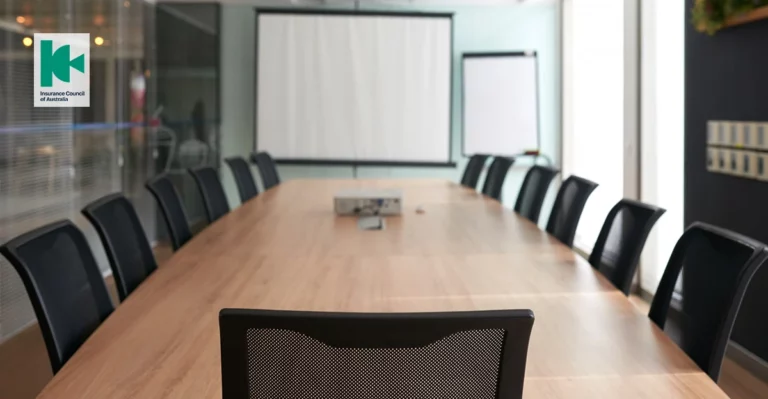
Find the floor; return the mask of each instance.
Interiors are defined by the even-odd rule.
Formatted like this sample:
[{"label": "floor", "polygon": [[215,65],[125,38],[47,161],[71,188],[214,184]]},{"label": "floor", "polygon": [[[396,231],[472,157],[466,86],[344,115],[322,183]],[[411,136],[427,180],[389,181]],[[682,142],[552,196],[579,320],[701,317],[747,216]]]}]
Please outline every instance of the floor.
[{"label": "floor", "polygon": [[719,383],[720,387],[733,399],[749,399],[768,398],[768,383],[758,378],[731,360],[727,358],[724,361]]},{"label": "floor", "polygon": [[[37,324],[33,324],[7,341],[0,343],[0,399],[34,399],[53,376],[41,332]],[[173,252],[169,245],[162,245],[155,248],[155,256],[160,266],[171,256]],[[113,303],[119,303],[118,297],[114,281],[110,276],[105,280]]]},{"label": "floor", "polygon": [[4,399],[33,399],[51,378],[52,374],[43,339],[37,324],[30,327],[0,345],[0,396]]},{"label": "floor", "polygon": [[[52,377],[45,347],[38,325],[33,325],[9,340],[0,344],[0,399],[33,399]],[[719,384],[724,391],[733,399],[745,399],[768,398],[768,383],[759,379],[729,359],[725,359]],[[160,264],[169,258],[173,251],[166,247],[155,252]],[[641,311],[647,313],[649,306],[647,302],[640,298],[632,296],[631,300]],[[113,282],[108,280],[108,286],[115,302],[116,296]]]},{"label": "floor", "polygon": [[[721,374],[718,384],[728,395],[731,399],[747,399],[768,398],[768,382],[761,380],[735,362],[726,357],[723,363]],[[650,309],[650,303],[638,296],[632,295],[629,300],[643,313],[648,313]]]}]

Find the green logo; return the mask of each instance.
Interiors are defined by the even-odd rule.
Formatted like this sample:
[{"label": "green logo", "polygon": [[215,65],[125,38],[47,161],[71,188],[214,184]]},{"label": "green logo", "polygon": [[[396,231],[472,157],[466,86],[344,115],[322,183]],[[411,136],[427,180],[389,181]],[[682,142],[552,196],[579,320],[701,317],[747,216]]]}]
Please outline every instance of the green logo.
[{"label": "green logo", "polygon": [[82,54],[70,60],[70,45],[66,45],[59,47],[54,53],[52,40],[41,40],[40,45],[41,56],[40,57],[41,87],[53,87],[53,75],[63,82],[70,83],[70,68],[73,68],[82,73],[85,73],[85,55]]}]

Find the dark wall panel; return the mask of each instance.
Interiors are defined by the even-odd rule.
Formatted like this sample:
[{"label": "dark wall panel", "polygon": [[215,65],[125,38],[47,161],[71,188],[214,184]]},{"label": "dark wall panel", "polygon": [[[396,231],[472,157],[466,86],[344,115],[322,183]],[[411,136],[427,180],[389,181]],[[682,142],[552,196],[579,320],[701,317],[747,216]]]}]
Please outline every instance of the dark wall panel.
[{"label": "dark wall panel", "polygon": [[[768,183],[706,172],[706,129],[708,120],[768,121],[768,20],[723,30],[712,36],[696,32],[690,23],[690,10],[686,16],[685,117],[685,222],[704,221],[742,233],[768,243]],[[765,310],[768,306],[768,268],[764,268],[750,287],[732,339],[764,359],[768,360],[768,324],[765,320]],[[693,1],[688,1],[688,10],[692,7]]]}]

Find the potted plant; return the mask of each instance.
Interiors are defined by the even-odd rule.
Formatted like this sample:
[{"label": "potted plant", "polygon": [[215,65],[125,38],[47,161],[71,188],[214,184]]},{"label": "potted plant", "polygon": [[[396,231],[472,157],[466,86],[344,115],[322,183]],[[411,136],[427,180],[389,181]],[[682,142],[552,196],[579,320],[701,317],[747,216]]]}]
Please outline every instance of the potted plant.
[{"label": "potted plant", "polygon": [[[692,21],[697,30],[712,35],[721,29],[727,26],[734,25],[768,17],[768,8],[760,10],[768,5],[768,0],[696,0],[692,12]],[[758,16],[757,11],[761,11]]]}]

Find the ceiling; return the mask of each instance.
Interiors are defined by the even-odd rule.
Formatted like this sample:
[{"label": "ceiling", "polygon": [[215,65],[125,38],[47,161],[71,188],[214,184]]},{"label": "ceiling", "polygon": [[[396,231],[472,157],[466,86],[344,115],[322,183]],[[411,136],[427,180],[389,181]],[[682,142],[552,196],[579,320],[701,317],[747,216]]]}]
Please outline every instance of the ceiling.
[{"label": "ceiling", "polygon": [[[550,4],[556,3],[560,0],[357,0],[359,4],[382,5],[396,5],[400,4],[409,5],[477,5],[481,6],[486,5],[517,5]],[[269,6],[312,6],[333,5],[354,4],[356,0],[217,0],[221,4],[239,4]],[[209,2],[212,0],[161,0],[164,2],[180,2],[184,3],[205,2]]]},{"label": "ceiling", "polygon": [[0,49],[24,49],[24,45],[19,45],[24,37],[31,36],[35,33],[67,32],[90,33],[93,39],[97,36],[104,38],[102,48],[118,48],[122,50],[137,51],[143,47],[143,17],[145,4],[143,0],[5,0],[0,10],[0,40]]},{"label": "ceiling", "polygon": [[[104,39],[103,45],[91,50],[102,53],[116,50],[140,54],[143,50],[146,5],[151,4],[163,8],[177,18],[202,30],[215,32],[216,23],[214,14],[195,10],[195,3],[211,3],[217,0],[17,0],[0,0],[0,50],[30,50],[21,44],[23,39],[37,32],[69,32],[90,33],[93,39],[98,35]],[[530,5],[554,3],[560,0],[358,0],[358,4],[375,5],[409,5],[413,6],[458,5],[493,6],[498,5]],[[260,6],[286,7],[297,6],[354,5],[356,0],[218,0],[221,4],[238,4]],[[174,3],[185,3],[183,7],[175,7]],[[209,10],[202,6],[200,10]]]},{"label": "ceiling", "polygon": [[106,26],[114,23],[118,17],[125,21],[141,17],[144,0],[6,0],[3,7],[0,7],[0,19],[6,22],[13,22],[20,26],[32,29],[48,29],[66,25],[85,26]]}]

